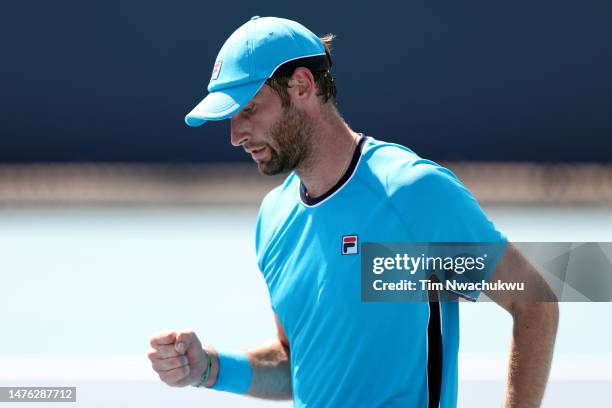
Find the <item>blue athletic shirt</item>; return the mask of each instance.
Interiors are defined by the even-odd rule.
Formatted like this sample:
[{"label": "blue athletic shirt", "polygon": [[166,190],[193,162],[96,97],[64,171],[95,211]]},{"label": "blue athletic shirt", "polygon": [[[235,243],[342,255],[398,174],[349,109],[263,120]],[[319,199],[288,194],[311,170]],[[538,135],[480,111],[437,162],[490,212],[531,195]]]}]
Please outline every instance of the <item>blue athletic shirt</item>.
[{"label": "blue athletic shirt", "polygon": [[[318,198],[311,198],[296,173],[292,171],[282,184],[267,194],[261,205],[256,228],[256,245],[258,264],[267,284],[273,309],[278,316],[289,340],[293,398],[295,407],[457,407],[459,330],[459,302],[361,302],[359,245],[363,242],[506,242],[506,238],[485,215],[475,199],[451,171],[419,156],[406,147],[361,136],[348,169],[341,179],[330,191]],[[347,236],[357,245],[356,249],[342,245]]]}]

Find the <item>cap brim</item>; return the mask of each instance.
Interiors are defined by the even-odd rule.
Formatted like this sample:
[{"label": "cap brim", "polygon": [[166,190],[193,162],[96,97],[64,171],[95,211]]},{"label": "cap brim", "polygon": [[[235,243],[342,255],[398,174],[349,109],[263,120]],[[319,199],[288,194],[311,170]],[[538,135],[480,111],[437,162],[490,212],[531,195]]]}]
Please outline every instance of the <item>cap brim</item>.
[{"label": "cap brim", "polygon": [[192,127],[196,127],[201,125],[208,121],[223,120],[231,117],[249,103],[265,82],[265,79],[263,80],[225,89],[214,91],[208,94],[185,118],[186,124]]}]

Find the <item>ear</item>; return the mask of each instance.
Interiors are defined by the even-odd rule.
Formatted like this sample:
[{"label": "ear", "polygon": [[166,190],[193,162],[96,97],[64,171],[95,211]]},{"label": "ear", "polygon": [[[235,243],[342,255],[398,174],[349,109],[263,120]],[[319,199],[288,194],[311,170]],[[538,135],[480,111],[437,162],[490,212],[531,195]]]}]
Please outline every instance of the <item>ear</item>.
[{"label": "ear", "polygon": [[302,104],[309,100],[316,95],[316,84],[313,76],[310,70],[304,67],[299,67],[295,69],[289,83],[289,88],[288,90],[294,102]]}]

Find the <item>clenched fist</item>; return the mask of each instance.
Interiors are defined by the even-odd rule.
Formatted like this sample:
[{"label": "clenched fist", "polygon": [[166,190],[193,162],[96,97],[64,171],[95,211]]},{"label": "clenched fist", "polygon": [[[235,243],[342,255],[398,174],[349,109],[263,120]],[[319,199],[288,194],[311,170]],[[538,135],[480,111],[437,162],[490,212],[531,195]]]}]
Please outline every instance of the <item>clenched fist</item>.
[{"label": "clenched fist", "polygon": [[185,330],[181,331],[166,331],[157,333],[151,338],[150,343],[152,349],[148,354],[153,370],[157,372],[161,380],[170,386],[179,387],[198,384],[209,363],[210,356],[204,350],[196,334],[191,330]]}]

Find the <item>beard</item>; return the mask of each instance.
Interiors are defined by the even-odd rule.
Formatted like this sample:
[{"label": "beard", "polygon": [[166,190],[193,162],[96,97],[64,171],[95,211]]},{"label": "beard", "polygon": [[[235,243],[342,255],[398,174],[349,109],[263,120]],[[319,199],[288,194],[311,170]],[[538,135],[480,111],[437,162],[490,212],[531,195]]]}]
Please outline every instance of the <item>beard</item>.
[{"label": "beard", "polygon": [[269,144],[270,156],[269,160],[257,163],[259,171],[265,175],[273,175],[285,173],[292,171],[309,157],[310,152],[312,129],[312,125],[308,116],[303,112],[297,109],[292,104],[283,109],[282,115],[277,122],[273,124],[268,132],[268,138],[275,147]]}]

